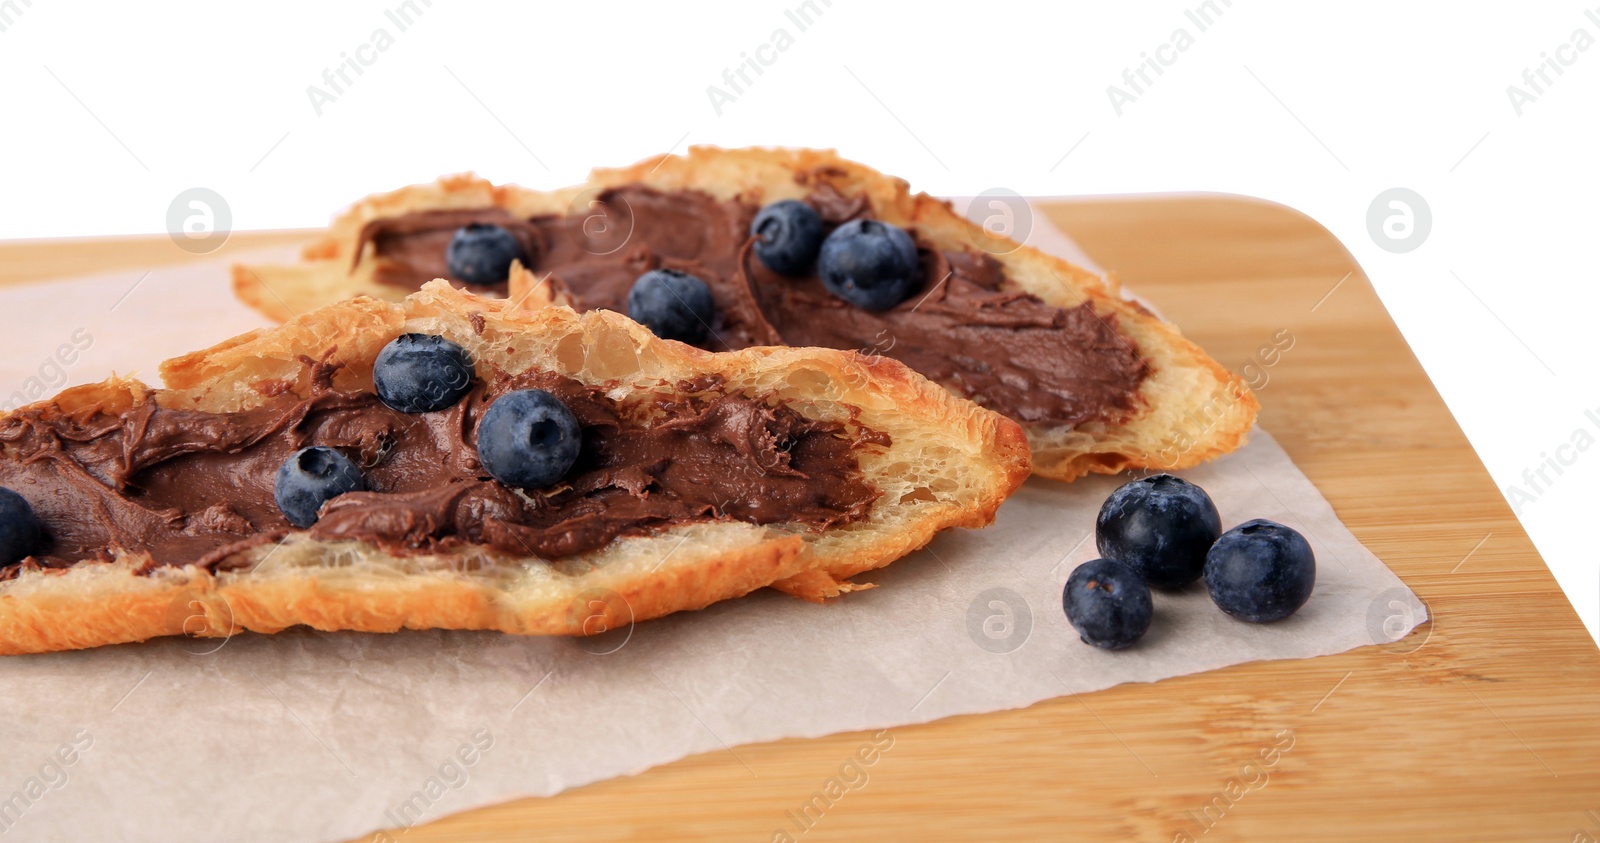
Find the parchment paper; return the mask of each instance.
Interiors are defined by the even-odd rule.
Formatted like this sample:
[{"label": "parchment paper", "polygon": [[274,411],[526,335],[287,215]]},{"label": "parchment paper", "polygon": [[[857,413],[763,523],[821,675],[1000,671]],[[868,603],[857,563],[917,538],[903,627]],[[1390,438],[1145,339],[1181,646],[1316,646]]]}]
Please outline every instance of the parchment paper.
[{"label": "parchment paper", "polygon": [[[741,744],[919,723],[953,715],[1024,707],[1043,699],[1131,682],[1148,682],[1255,660],[1309,657],[1397,639],[1426,617],[1415,596],[1344,528],[1327,503],[1268,435],[1257,429],[1245,449],[1184,475],[1212,493],[1227,526],[1261,516],[1301,529],[1316,551],[1319,579],[1309,604],[1285,623],[1261,627],[1233,621],[1214,608],[1200,587],[1155,597],[1156,622],[1136,649],[1112,654],[1081,644],[1062,616],[1060,590],[1073,566],[1096,556],[1091,530],[1099,504],[1123,478],[1089,478],[1070,485],[1030,480],[987,530],[946,532],[925,549],[870,577],[881,586],[821,607],[768,592],[577,641],[443,631],[374,635],[293,630],[274,636],[240,635],[225,641],[179,638],[72,653],[0,658],[0,832],[15,840],[243,841],[389,839],[378,832],[521,796],[545,795],[704,752],[737,754]],[[0,402],[36,377],[48,390],[136,369],[152,381],[157,361],[266,323],[230,297],[222,264],[0,289],[7,330],[0,334]],[[1035,214],[1029,240],[1065,241]]]}]

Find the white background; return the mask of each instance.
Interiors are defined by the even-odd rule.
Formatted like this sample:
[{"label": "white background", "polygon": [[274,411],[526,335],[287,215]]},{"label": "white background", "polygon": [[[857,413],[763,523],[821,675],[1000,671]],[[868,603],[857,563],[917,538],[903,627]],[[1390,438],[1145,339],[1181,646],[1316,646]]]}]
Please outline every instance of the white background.
[{"label": "white background", "polygon": [[[830,146],[939,195],[970,195],[998,186],[1029,195],[1220,191],[1264,197],[1302,210],[1336,233],[1361,264],[1502,490],[1528,491],[1518,515],[1592,631],[1600,627],[1600,553],[1592,539],[1600,496],[1600,447],[1563,449],[1581,429],[1600,445],[1595,249],[1600,169],[1600,0],[1588,4],[1297,4],[1211,0],[1221,12],[1203,33],[1184,13],[1200,2],[967,7],[812,0],[822,10],[803,33],[783,12],[800,2],[472,5],[412,0],[420,13],[404,32],[384,12],[400,2],[233,4],[70,4],[61,0],[0,0],[0,239],[160,232],[177,193],[201,185],[225,197],[237,229],[321,226],[333,210],[368,193],[464,170],[545,189],[580,181],[592,165],[619,165],[692,143]],[[1375,246],[1365,216],[1378,192],[1397,186],[1417,191],[1431,208],[1432,231],[1416,251],[1394,255]],[[1182,27],[1194,40],[1118,114],[1106,90],[1161,47]],[[773,61],[738,94],[722,82],[723,72],[757,53]],[[340,93],[322,80],[348,54],[372,60]],[[1570,59],[1538,92],[1523,77],[1548,57]],[[1548,457],[1571,461],[1536,490],[1523,477]],[[714,84],[736,96],[716,113],[706,89]],[[794,38],[786,50],[761,49],[781,26]],[[316,111],[306,89],[315,84],[334,96]],[[1516,111],[1506,89],[1515,84],[1532,96]],[[368,47],[380,27],[389,33],[381,51]]]}]

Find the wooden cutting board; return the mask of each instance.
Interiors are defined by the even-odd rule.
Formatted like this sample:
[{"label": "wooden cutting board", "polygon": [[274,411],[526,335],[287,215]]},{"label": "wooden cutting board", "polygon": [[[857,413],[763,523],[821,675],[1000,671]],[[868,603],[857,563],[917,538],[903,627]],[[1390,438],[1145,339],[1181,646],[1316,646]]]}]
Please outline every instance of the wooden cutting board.
[{"label": "wooden cutting board", "polygon": [[[1600,839],[1600,649],[1596,648],[1352,258],[1326,230],[1296,211],[1230,196],[1045,202],[1050,218],[1221,361],[1259,385],[1261,420],[1354,533],[1429,603],[1434,620],[1396,644],[1304,661],[1260,663],[1040,703],[1031,708],[898,728],[862,786],[793,819],[871,736],[852,733],[715,752],[565,793],[472,811],[391,835],[408,843],[438,841],[783,839],[779,831],[800,840],[1093,840],[1097,841],[1536,840],[1554,843]],[[0,284],[192,260],[163,237],[0,245]],[[302,241],[306,232],[234,235],[226,250]],[[1286,331],[1294,345],[1271,364],[1260,354]]]}]

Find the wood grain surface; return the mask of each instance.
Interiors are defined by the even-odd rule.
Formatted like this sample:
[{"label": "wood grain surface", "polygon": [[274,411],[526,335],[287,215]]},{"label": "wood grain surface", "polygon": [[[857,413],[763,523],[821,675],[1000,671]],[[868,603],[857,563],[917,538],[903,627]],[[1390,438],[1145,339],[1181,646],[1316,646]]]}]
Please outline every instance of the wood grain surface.
[{"label": "wood grain surface", "polygon": [[[864,786],[847,792],[802,831],[790,817],[873,736],[854,733],[721,750],[545,799],[518,800],[389,834],[408,843],[447,841],[773,840],[840,841],[870,840],[1545,841],[1564,843],[1600,838],[1600,655],[1353,259],[1327,231],[1293,210],[1231,196],[1060,201],[1043,204],[1052,220],[1231,369],[1257,371],[1262,423],[1331,502],[1349,528],[1429,603],[1434,620],[1400,642],[1317,659],[1256,664],[1043,702],[1029,708],[896,728]],[[0,284],[194,260],[162,237],[0,245]],[[297,241],[304,231],[234,235],[228,250]],[[1294,346],[1268,368],[1257,354],[1281,330],[1294,335]]]}]

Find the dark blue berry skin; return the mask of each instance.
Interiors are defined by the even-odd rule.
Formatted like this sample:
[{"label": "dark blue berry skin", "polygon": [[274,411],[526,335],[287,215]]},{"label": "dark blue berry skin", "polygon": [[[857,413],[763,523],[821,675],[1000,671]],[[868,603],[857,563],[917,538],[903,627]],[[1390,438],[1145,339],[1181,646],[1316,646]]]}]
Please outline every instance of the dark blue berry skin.
[{"label": "dark blue berry skin", "polygon": [[1163,474],[1137,479],[1115,490],[1102,505],[1096,521],[1096,545],[1100,554],[1133,566],[1151,587],[1178,588],[1194,582],[1202,576],[1208,550],[1221,534],[1221,523],[1217,509],[1205,491],[1196,485],[1170,475]]},{"label": "dark blue berry skin", "polygon": [[501,226],[483,223],[472,223],[456,231],[446,251],[447,268],[452,277],[473,285],[493,285],[506,283],[513,260],[528,262],[521,245],[511,233]]},{"label": "dark blue berry skin", "polygon": [[318,520],[320,508],[324,502],[347,492],[363,490],[365,484],[361,471],[349,458],[339,451],[325,446],[311,446],[297,451],[287,459],[276,474],[274,489],[276,503],[287,521],[295,527],[303,529],[311,526]]},{"label": "dark blue berry skin", "polygon": [[920,272],[915,242],[905,230],[880,221],[858,219],[841,224],[824,240],[817,258],[817,272],[825,288],[838,298],[869,311],[886,311],[906,300],[920,285]]},{"label": "dark blue berry skin", "polygon": [[695,345],[702,344],[710,333],[710,326],[715,315],[715,307],[708,284],[693,275],[669,269],[653,269],[639,276],[630,291],[627,302],[629,317],[650,329],[656,336]]},{"label": "dark blue berry skin", "polygon": [[475,367],[462,347],[440,336],[408,332],[394,339],[382,349],[376,359],[373,374],[376,392],[385,405],[400,412],[413,414],[439,411],[455,405],[471,388]]},{"label": "dark blue berry skin", "polygon": [[490,475],[506,485],[524,488],[540,488],[552,485],[562,479],[577,459],[581,445],[581,427],[576,418],[562,402],[550,393],[539,389],[525,389],[506,393],[495,400],[484,415],[477,432],[477,450],[481,464]]},{"label": "dark blue berry skin", "polygon": [[1080,565],[1070,575],[1063,592],[1063,605],[1068,620],[1084,642],[1101,648],[1115,650],[1127,648],[1139,640],[1150,626],[1153,610],[1150,590],[1138,573],[1129,566],[1111,559],[1096,559]]},{"label": "dark blue berry skin", "polygon": [[816,211],[802,201],[789,199],[772,203],[764,207],[753,220],[749,234],[756,239],[752,249],[759,260],[769,269],[782,275],[797,276],[806,274],[815,261],[823,239],[823,224]]},{"label": "dark blue berry skin", "polygon": [[37,551],[42,541],[42,528],[30,505],[22,496],[7,488],[0,487],[0,569],[20,562]]},{"label": "dark blue berry skin", "polygon": [[1221,536],[1209,552],[1204,570],[1206,587],[1214,603],[1230,616],[1253,623],[1269,623],[1287,618],[1307,602],[1314,588],[1315,578],[1314,552],[1305,538],[1292,528],[1264,519],[1256,519],[1237,526]]}]

